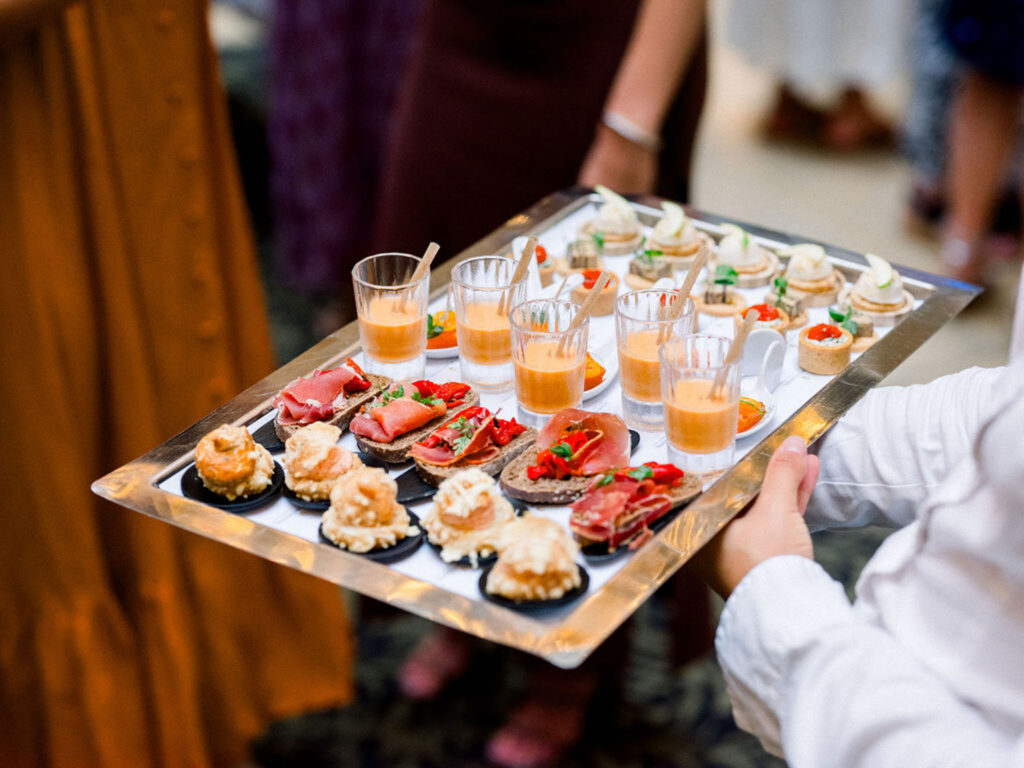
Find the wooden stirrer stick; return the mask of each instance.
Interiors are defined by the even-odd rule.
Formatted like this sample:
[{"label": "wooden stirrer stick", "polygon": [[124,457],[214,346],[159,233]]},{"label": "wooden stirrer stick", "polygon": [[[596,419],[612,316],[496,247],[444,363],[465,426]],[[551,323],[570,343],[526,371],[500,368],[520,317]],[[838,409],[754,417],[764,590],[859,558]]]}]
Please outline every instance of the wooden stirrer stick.
[{"label": "wooden stirrer stick", "polygon": [[751,309],[746,314],[742,325],[736,334],[722,365],[715,377],[709,396],[712,400],[719,396],[719,390],[724,386],[727,367],[738,359],[742,353],[743,347],[748,336],[759,316],[757,310]]},{"label": "wooden stirrer stick", "polygon": [[566,274],[561,283],[558,289],[554,295],[551,301],[557,300],[558,298],[565,288],[570,278],[574,274],[571,272]]},{"label": "wooden stirrer stick", "polygon": [[[414,284],[420,280],[429,269],[440,247],[436,242],[430,242],[421,259],[409,282]],[[398,307],[400,313],[404,312],[405,306],[409,299],[409,292],[406,291]]]},{"label": "wooden stirrer stick", "polygon": [[565,354],[567,344],[570,337],[570,332],[578,328],[589,317],[596,301],[611,279],[611,273],[607,271],[602,271],[595,284],[581,305],[579,310],[566,330],[557,348],[557,355],[561,356]]},{"label": "wooden stirrer stick", "polygon": [[[529,236],[525,245],[511,281],[512,287],[525,278],[530,262],[534,258],[534,254],[537,243],[537,237]],[[510,309],[507,305],[511,297],[512,288],[504,291],[498,306],[498,314],[503,316],[507,314]]]},{"label": "wooden stirrer stick", "polygon": [[[699,248],[679,290],[674,301],[668,310],[666,319],[673,323],[680,317],[684,310],[686,300],[689,296],[698,276],[710,255],[710,249]],[[658,335],[657,344],[664,343],[671,331],[672,324],[668,324],[662,328]]]}]

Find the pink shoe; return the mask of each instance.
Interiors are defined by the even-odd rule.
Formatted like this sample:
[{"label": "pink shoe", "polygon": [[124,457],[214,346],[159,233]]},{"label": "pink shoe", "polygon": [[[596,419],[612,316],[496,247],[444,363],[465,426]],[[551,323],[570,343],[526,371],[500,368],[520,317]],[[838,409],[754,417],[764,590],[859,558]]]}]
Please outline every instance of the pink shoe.
[{"label": "pink shoe", "polygon": [[398,679],[399,688],[407,698],[419,701],[428,701],[437,698],[449,682],[463,674],[468,664],[469,650],[466,638],[460,633],[446,629],[439,629],[428,634],[421,640],[406,659],[399,672]]}]

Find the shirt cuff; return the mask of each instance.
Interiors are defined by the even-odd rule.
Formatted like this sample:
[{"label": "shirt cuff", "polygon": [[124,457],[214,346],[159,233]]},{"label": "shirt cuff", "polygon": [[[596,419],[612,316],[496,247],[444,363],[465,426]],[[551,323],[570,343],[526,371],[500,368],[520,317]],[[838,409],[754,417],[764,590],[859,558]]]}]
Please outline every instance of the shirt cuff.
[{"label": "shirt cuff", "polygon": [[768,750],[780,755],[781,747],[777,711],[788,666],[803,648],[814,642],[827,628],[852,622],[852,608],[841,585],[835,581],[814,561],[798,555],[784,555],[771,558],[755,566],[741,581],[727,601],[720,619],[715,642],[718,658],[725,675],[737,722],[744,729],[756,734]]}]

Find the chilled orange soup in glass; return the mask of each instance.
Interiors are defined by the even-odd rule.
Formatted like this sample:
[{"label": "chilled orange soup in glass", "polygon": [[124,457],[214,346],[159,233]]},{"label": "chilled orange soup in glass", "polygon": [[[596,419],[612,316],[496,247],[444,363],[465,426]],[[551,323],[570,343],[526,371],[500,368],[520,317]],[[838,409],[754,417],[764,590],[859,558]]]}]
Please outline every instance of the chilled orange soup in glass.
[{"label": "chilled orange soup in glass", "polygon": [[693,331],[695,320],[695,307],[692,300],[685,298],[686,305],[678,318],[669,318],[669,311],[676,298],[675,291],[653,290],[642,290],[624,294],[617,299],[615,310],[616,334],[620,369],[623,415],[630,426],[640,429],[660,429],[665,421],[661,395],[659,349],[666,341],[687,335]]},{"label": "chilled orange soup in glass", "polygon": [[659,349],[661,387],[669,459],[681,468],[710,480],[732,466],[737,428],[740,391],[740,371],[738,362],[725,362],[733,340],[723,337],[698,334],[692,334],[666,343]]},{"label": "chilled orange soup in glass", "polygon": [[512,333],[512,352],[519,421],[536,426],[545,423],[549,416],[566,408],[579,407],[583,397],[589,324],[589,319],[584,319],[578,327],[570,328],[580,306],[568,300],[537,300],[523,303],[514,308],[511,315]]},{"label": "chilled orange soup in glass", "polygon": [[367,257],[356,264],[352,273],[359,331],[368,371],[398,380],[419,379],[424,375],[427,326],[427,310],[430,274],[428,269],[413,282],[412,278],[421,260],[414,255],[397,253],[384,253]]},{"label": "chilled orange soup in glass", "polygon": [[525,300],[526,277],[514,282],[517,260],[501,256],[482,256],[464,260],[452,270],[452,286],[462,380],[481,390],[501,391],[511,388],[513,379],[509,314],[513,307]]}]

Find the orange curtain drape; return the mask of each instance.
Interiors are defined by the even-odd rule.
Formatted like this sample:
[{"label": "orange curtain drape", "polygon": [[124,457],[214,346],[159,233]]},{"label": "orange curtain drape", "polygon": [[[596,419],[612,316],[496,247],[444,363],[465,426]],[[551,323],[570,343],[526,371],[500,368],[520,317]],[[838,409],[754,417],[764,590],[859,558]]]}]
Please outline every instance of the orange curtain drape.
[{"label": "orange curtain drape", "polygon": [[88,491],[92,480],[170,437],[272,368],[265,314],[212,51],[206,36],[205,0],[89,0],[47,13],[28,31],[0,42],[0,436],[0,761],[5,766],[222,766],[243,761],[247,741],[271,719],[348,700],[351,694],[351,639],[337,588],[100,501]]}]

